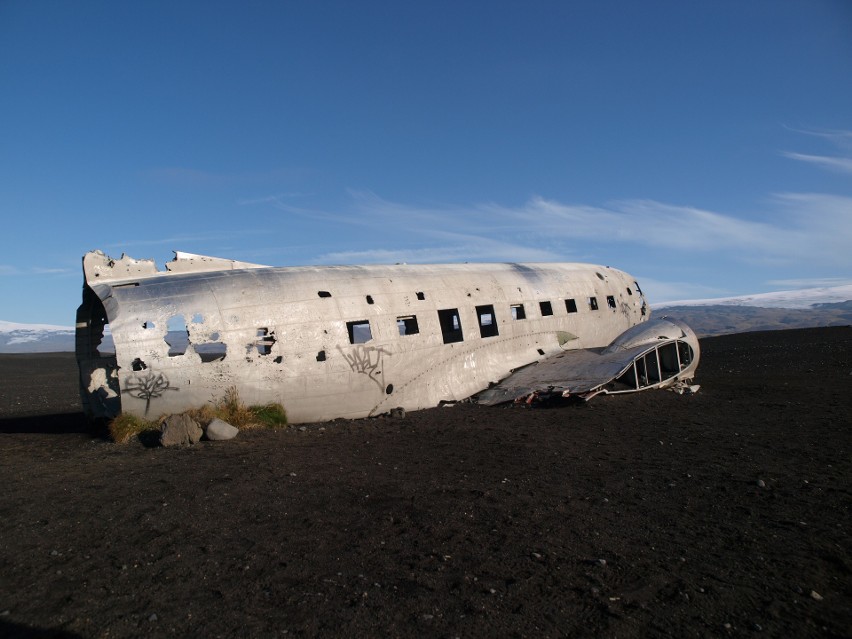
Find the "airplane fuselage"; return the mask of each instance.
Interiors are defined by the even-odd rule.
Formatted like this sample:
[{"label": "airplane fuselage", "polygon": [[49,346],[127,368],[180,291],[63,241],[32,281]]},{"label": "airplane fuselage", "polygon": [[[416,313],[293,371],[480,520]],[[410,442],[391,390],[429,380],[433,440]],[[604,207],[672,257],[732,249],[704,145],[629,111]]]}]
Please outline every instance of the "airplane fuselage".
[{"label": "airplane fuselage", "polygon": [[[602,347],[649,316],[644,298],[632,276],[610,267],[574,263],[347,266],[273,268],[215,260],[201,265],[177,258],[168,272],[160,272],[148,261],[112,260],[98,251],[84,257],[84,301],[78,312],[78,356],[84,405],[90,416],[110,418],[121,411],[152,418],[214,401],[233,385],[246,404],[281,403],[293,423],[378,415],[398,406],[410,411],[466,398],[509,375],[513,370],[568,349]],[[97,352],[104,325],[108,323],[115,346],[115,356]]]}]

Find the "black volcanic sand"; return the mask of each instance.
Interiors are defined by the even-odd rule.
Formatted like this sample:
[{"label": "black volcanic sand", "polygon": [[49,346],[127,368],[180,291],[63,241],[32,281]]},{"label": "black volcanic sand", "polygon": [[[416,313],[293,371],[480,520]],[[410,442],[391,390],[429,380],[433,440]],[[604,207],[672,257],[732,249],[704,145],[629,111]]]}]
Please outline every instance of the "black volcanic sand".
[{"label": "black volcanic sand", "polygon": [[707,636],[842,637],[852,632],[850,480],[852,476],[852,327],[733,335],[703,340],[698,395],[681,396],[665,391],[596,398],[588,404],[536,409],[488,408],[467,404],[412,413],[400,420],[385,418],[241,433],[237,439],[175,450],[113,444],[88,434],[78,409],[73,355],[0,357],[2,388],[0,431],[0,636],[125,637],[141,635],[225,637],[325,636],[543,637],[547,636],[668,637]]}]

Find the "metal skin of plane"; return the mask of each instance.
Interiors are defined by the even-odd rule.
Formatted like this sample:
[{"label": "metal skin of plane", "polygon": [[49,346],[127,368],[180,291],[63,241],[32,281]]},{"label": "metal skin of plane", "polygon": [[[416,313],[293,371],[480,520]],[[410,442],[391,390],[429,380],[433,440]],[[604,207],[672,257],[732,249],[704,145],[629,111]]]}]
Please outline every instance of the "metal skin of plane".
[{"label": "metal skin of plane", "polygon": [[[651,320],[642,291],[630,275],[614,268],[578,263],[398,265],[273,267],[178,252],[161,272],[152,260],[113,259],[98,250],[84,255],[83,301],[77,312],[76,348],[84,410],[91,419],[109,419],[123,412],[151,419],[217,401],[233,386],[247,405],[283,404],[290,423],[376,416],[399,407],[413,411],[482,394],[482,403],[494,404],[545,391],[584,396],[666,386],[692,379],[698,360],[698,341],[688,327],[664,320]],[[107,324],[115,346],[114,354],[99,351]]]}]

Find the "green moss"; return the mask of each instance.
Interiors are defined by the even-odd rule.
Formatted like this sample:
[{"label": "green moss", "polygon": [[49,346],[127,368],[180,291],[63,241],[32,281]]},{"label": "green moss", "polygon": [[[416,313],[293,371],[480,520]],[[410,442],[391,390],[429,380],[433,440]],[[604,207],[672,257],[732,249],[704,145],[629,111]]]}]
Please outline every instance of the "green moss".
[{"label": "green moss", "polygon": [[249,409],[253,414],[255,419],[260,425],[272,428],[287,426],[287,419],[285,410],[281,404],[275,403],[271,403],[263,406],[253,406]]}]

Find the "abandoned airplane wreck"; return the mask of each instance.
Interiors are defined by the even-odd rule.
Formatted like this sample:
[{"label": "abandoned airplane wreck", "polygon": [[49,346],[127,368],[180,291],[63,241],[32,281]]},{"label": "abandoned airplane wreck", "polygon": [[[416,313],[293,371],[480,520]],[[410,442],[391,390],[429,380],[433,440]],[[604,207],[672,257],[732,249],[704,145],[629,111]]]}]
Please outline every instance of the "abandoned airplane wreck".
[{"label": "abandoned airplane wreck", "polygon": [[[83,300],[77,312],[76,348],[84,410],[91,419],[109,419],[123,412],[151,418],[192,408],[221,398],[229,387],[235,387],[246,404],[281,403],[292,423],[381,415],[398,406],[412,411],[479,395],[481,403],[494,404],[543,393],[589,397],[601,392],[630,392],[682,383],[692,378],[699,360],[698,338],[685,324],[651,319],[642,290],[628,274],[610,267],[574,263],[330,266],[274,267],[178,252],[161,272],[152,260],[113,259],[98,250],[85,254]],[[106,329],[111,332],[115,353],[100,352]]]}]

